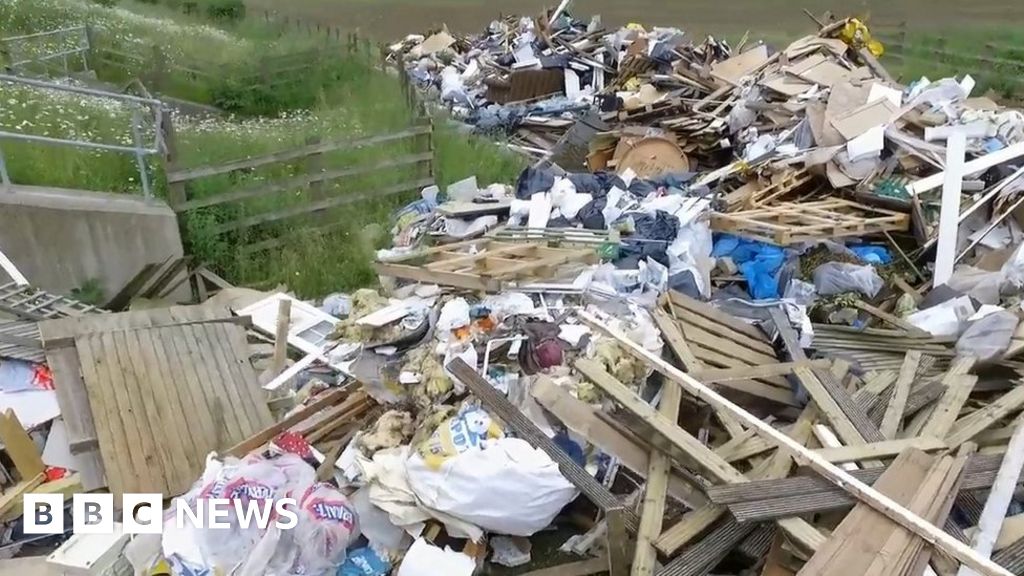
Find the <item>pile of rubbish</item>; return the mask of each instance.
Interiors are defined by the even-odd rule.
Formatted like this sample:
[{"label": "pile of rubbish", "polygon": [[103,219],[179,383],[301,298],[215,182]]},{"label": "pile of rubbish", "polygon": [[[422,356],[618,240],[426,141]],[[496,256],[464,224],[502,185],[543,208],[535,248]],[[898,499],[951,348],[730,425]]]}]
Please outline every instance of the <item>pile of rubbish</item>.
[{"label": "pile of rubbish", "polygon": [[[431,188],[393,215],[392,245],[375,255],[381,285],[312,302],[230,286],[210,271],[173,261],[147,267],[148,277],[176,287],[175,273],[186,269],[204,301],[172,306],[155,280],[135,280],[101,309],[36,289],[0,254],[9,282],[0,286],[0,369],[0,438],[9,459],[1,461],[6,548],[27,545],[19,512],[25,495],[97,491],[173,495],[161,534],[58,536],[45,563],[64,571],[180,575],[471,576],[501,565],[525,574],[610,574],[614,576],[1024,574],[1024,502],[1019,498],[1024,457],[1024,248],[1022,115],[974,93],[971,77],[897,84],[877,61],[883,48],[855,18],[830,22],[781,51],[708,39],[695,46],[679,30],[630,26],[610,33],[567,16],[563,7],[536,19],[505,18],[476,39],[441,31],[394,45],[392,56],[420,85],[481,131],[501,130],[539,158],[512,183],[480,184],[475,177]],[[181,525],[172,508],[223,499],[242,506],[294,499],[292,525],[255,526],[237,507],[227,512],[225,527]],[[129,308],[131,294],[146,294],[149,308]]]}]

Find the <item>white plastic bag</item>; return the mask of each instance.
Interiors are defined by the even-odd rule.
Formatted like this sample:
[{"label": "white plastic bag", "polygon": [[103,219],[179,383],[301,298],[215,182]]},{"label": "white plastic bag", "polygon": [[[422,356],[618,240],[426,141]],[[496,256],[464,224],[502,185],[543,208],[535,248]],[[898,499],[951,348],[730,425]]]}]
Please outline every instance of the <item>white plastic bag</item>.
[{"label": "white plastic bag", "polygon": [[295,565],[292,566],[291,574],[314,575],[332,573],[345,559],[347,547],[358,537],[358,523],[355,509],[345,496],[330,484],[318,483],[308,487],[304,490],[291,494],[298,502],[298,521],[292,533],[298,552]]},{"label": "white plastic bag", "polygon": [[835,262],[829,262],[816,268],[813,273],[814,283],[818,293],[823,296],[829,296],[854,291],[858,292],[870,298],[874,298],[884,285],[883,281],[872,266]]},{"label": "white plastic bag", "polygon": [[1008,347],[1020,320],[1015,314],[1005,311],[1001,311],[987,315],[980,319],[973,322],[964,332],[956,343],[957,354],[974,356],[980,361],[984,362],[996,359],[1004,353]]},{"label": "white plastic bag", "polygon": [[577,496],[576,488],[563,477],[556,463],[546,454],[520,439],[503,438],[488,443],[483,449],[471,449],[445,461],[439,470],[428,465],[418,453],[412,455],[406,464],[409,483],[422,505],[476,525],[489,532],[517,536],[530,536],[549,525],[554,517]]}]

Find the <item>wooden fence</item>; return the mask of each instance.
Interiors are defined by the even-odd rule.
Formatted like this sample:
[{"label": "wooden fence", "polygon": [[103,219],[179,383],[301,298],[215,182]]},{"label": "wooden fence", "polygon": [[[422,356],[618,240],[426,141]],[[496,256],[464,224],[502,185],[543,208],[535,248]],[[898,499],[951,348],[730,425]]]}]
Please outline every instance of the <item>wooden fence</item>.
[{"label": "wooden fence", "polygon": [[[992,88],[1005,97],[1016,99],[1024,98],[1024,46],[1014,46],[992,42],[988,42],[968,47],[961,45],[953,46],[949,37],[939,34],[917,32],[909,27],[907,22],[903,22],[876,32],[876,36],[883,42],[886,52],[883,58],[887,60],[898,70],[902,69],[912,75],[927,74],[934,80],[937,76],[969,74],[982,84],[985,89]],[[917,79],[908,75],[902,80],[907,81]]]},{"label": "wooden fence", "polygon": [[[414,125],[400,131],[352,140],[312,141],[303,146],[252,158],[240,159],[215,165],[185,168],[175,164],[176,146],[172,133],[168,135],[168,156],[165,168],[169,191],[169,203],[180,218],[188,218],[192,211],[233,206],[237,209],[208,229],[211,234],[219,235],[260,229],[257,234],[246,234],[242,241],[242,252],[249,253],[279,246],[295,233],[324,232],[352,223],[352,218],[333,210],[355,203],[419,190],[434,183],[433,125],[427,120],[418,120]],[[193,195],[190,185],[205,179],[250,173],[258,170],[276,174],[253,185],[244,185],[219,194],[204,196]],[[337,153],[347,151],[370,151],[369,158],[335,160]],[[345,181],[362,179],[369,180],[361,190],[338,190]]]}]

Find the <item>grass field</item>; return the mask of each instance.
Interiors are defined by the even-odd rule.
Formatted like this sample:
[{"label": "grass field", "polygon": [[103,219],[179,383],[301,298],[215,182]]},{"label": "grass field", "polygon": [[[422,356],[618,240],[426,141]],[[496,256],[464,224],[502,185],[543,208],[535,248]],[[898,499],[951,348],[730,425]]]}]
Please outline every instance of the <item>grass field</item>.
[{"label": "grass field", "polygon": [[[339,43],[326,47],[323,69],[328,78],[310,75],[294,85],[272,91],[274,116],[258,115],[266,101],[243,102],[242,116],[200,121],[179,117],[175,123],[181,167],[194,167],[247,158],[305,144],[311,137],[342,139],[394,131],[408,125],[412,117],[397,80],[372,68],[377,59],[367,54],[348,54]],[[371,265],[373,249],[387,244],[390,212],[415,197],[415,193],[361,202],[317,216],[317,225],[331,220],[340,224],[328,234],[301,235],[272,251],[246,253],[241,248],[249,241],[301,226],[294,219],[237,233],[213,234],[212,229],[227,220],[274,210],[299,202],[307,190],[293,189],[262,199],[190,212],[182,232],[187,251],[236,283],[286,284],[304,298],[366,285],[375,280]],[[117,8],[102,7],[86,0],[0,0],[0,37],[89,23],[99,27],[98,44],[147,55],[159,44],[174,61],[203,61],[212,66],[252,68],[264,57],[321,43],[302,34],[281,35],[254,18],[228,28],[217,28],[165,7],[123,0]],[[111,144],[131,142],[130,111],[116,102],[2,83],[0,87],[0,129]],[[134,158],[123,154],[37,144],[2,142],[7,164],[14,183],[140,194],[139,178]],[[442,185],[476,174],[482,183],[514,180],[522,166],[520,160],[490,144],[456,132],[441,121],[435,135],[437,182]],[[190,197],[201,197],[300,173],[304,167],[290,165],[206,179],[190,189]],[[224,89],[215,80],[182,78],[166,87],[166,94],[217,105],[211,97]],[[374,178],[349,178],[333,181],[324,191],[331,195],[375,190],[396,182],[402,175],[391,171]],[[393,148],[324,155],[324,169],[348,167],[361,162],[377,162],[403,151]],[[145,60],[126,70],[111,71],[100,67],[100,77],[122,87],[124,79],[145,76],[148,64]],[[157,196],[167,197],[160,161],[149,162]]]},{"label": "grass field", "polygon": [[[803,7],[816,14],[831,11],[838,15],[857,15],[883,27],[893,26],[903,20],[912,21],[914,27],[925,31],[965,26],[1001,26],[1024,20],[1024,3],[1017,0],[979,0],[972,2],[957,0],[863,0],[848,2],[837,0],[806,0],[799,2],[784,0],[577,0],[569,7],[572,12],[585,17],[599,13],[605,25],[616,26],[635,21],[645,25],[676,26],[691,34],[738,36],[748,29],[755,35],[790,36],[811,31],[814,25],[802,12]],[[268,10],[350,29],[357,28],[385,41],[443,24],[462,32],[478,32],[500,14],[536,15],[546,6],[558,5],[556,0],[246,0],[253,10]]]}]

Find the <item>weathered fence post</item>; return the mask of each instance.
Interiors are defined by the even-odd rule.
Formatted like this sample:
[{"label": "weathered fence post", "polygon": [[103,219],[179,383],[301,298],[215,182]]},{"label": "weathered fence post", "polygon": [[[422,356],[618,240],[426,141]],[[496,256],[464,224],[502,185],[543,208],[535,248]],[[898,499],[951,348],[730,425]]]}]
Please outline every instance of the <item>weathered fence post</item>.
[{"label": "weathered fence post", "polygon": [[[324,161],[322,153],[314,153],[306,157],[306,170],[309,175],[321,175],[324,171]],[[319,180],[310,183],[308,188],[310,192],[310,196],[313,201],[318,201],[325,198],[324,187],[323,181]],[[307,146],[311,146],[319,144],[323,141],[319,135],[314,135],[306,138],[305,142]]]},{"label": "weathered fence post", "polygon": [[96,70],[99,59],[95,30],[91,24],[86,24],[85,29],[85,34],[87,46],[87,50],[83,54],[83,61],[87,71],[91,69]]},{"label": "weathered fence post", "polygon": [[178,208],[187,201],[187,192],[185,182],[171,182],[170,175],[178,169],[178,145],[172,117],[168,115],[162,124],[165,153],[162,157],[162,161],[164,169],[164,174],[167,179],[168,197],[168,202],[171,208],[177,212]]},{"label": "weathered fence post", "polygon": [[163,91],[166,85],[167,65],[167,60],[166,55],[159,45],[153,45],[153,68],[151,72],[150,83],[152,92],[157,93]]}]

